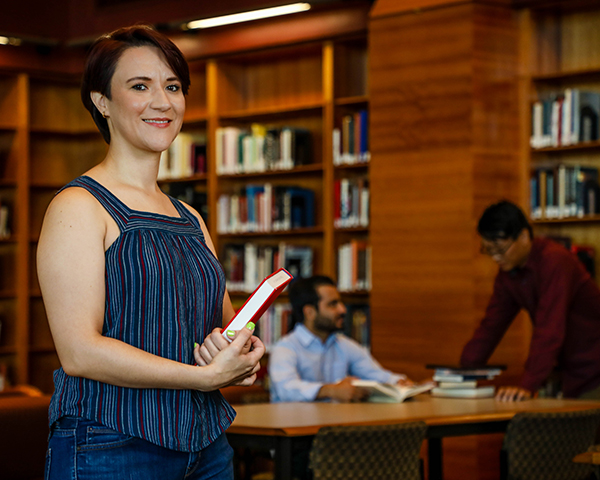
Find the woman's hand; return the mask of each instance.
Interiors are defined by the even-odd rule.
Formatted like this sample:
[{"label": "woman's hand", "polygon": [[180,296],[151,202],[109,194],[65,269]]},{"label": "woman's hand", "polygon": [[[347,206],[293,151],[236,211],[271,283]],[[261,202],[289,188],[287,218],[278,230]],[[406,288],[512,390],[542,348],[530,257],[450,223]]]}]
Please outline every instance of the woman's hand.
[{"label": "woman's hand", "polygon": [[253,324],[234,334],[231,343],[223,337],[219,328],[213,330],[210,335],[206,337],[204,343],[194,349],[194,356],[197,364],[212,370],[212,376],[215,389],[231,385],[251,386],[256,379],[256,374],[260,368],[260,360],[266,351],[264,345],[258,337],[252,335],[254,328]]}]

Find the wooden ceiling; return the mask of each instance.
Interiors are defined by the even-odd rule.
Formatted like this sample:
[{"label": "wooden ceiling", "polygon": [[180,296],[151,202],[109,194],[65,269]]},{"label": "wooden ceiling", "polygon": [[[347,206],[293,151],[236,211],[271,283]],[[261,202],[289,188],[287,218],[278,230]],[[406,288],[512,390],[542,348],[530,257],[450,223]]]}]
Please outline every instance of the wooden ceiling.
[{"label": "wooden ceiling", "polygon": [[[190,20],[291,3],[295,0],[147,0],[19,0],[12,2],[3,2],[0,18],[0,35],[18,36],[39,44],[82,44],[103,33],[125,25],[137,23],[148,23],[166,28],[173,27]],[[340,3],[347,4],[358,3],[353,0],[309,0],[316,7]],[[365,0],[357,2],[366,4]]]}]

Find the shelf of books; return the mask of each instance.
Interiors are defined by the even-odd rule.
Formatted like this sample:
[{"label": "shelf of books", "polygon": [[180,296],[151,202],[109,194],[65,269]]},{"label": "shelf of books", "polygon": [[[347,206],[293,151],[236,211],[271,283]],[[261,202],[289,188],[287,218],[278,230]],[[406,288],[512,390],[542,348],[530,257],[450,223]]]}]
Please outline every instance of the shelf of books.
[{"label": "shelf of books", "polygon": [[366,347],[370,347],[370,313],[369,294],[371,287],[371,251],[369,237],[369,205],[370,201],[369,178],[370,153],[369,148],[368,77],[368,46],[366,37],[357,37],[334,43],[334,126],[332,132],[333,196],[333,206],[335,265],[338,287],[347,309],[344,332]]},{"label": "shelf of books", "polygon": [[595,273],[598,260],[595,252],[600,246],[600,191],[598,170],[600,166],[600,57],[587,40],[600,20],[600,11],[574,11],[558,13],[546,11],[532,12],[531,19],[533,70],[531,74],[531,146],[530,211],[536,233],[553,237],[575,252],[591,272]]}]

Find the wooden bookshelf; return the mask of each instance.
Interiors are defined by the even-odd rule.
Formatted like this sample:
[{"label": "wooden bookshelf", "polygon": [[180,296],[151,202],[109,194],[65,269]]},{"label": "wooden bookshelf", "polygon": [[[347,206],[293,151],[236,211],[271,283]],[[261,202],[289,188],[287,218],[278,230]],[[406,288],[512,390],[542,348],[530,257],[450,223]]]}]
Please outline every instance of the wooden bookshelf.
[{"label": "wooden bookshelf", "polygon": [[[600,43],[597,31],[600,20],[600,8],[593,8],[561,10],[531,9],[525,11],[522,16],[524,43],[528,48],[524,53],[525,57],[531,59],[524,72],[525,80],[530,86],[529,93],[529,101],[551,99],[569,89],[575,89],[600,93],[600,55],[597,51]],[[538,168],[556,168],[560,165],[600,168],[600,139],[586,142],[578,141],[573,144],[531,149],[527,151],[526,163],[533,176]],[[535,219],[534,228],[536,234],[571,238],[574,244],[593,246],[597,252],[600,248],[600,218],[596,213],[582,217],[548,218]],[[600,259],[596,255],[596,271],[600,266]],[[527,118],[531,118],[531,108],[526,112]],[[524,136],[528,134],[526,129]]]}]

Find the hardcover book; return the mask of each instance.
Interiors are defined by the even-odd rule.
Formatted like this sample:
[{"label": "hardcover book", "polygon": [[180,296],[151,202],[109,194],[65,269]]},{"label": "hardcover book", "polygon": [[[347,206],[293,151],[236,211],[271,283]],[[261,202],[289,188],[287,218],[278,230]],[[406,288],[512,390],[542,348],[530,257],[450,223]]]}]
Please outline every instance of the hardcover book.
[{"label": "hardcover book", "polygon": [[293,278],[291,274],[282,268],[276,272],[265,278],[258,288],[253,292],[245,303],[232,319],[222,330],[223,337],[230,341],[226,334],[227,330],[240,330],[250,322],[256,323],[262,315]]}]

